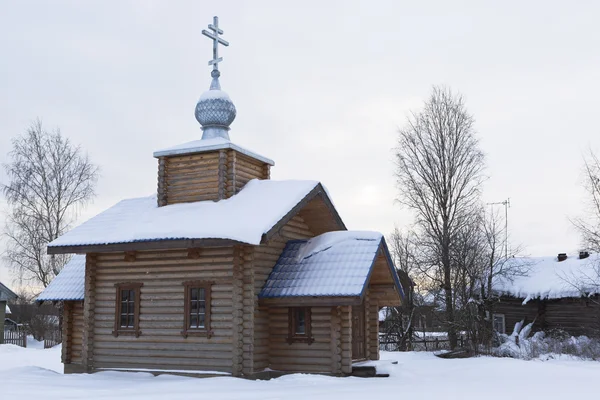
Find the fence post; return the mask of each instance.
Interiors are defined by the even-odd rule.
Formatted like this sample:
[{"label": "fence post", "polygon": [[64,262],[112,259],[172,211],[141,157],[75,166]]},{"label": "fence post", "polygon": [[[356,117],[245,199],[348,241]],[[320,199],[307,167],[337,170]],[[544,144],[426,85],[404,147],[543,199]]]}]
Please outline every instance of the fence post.
[{"label": "fence post", "polygon": [[439,348],[439,341],[437,337],[435,339],[435,349],[438,350]]},{"label": "fence post", "polygon": [[464,338],[461,334],[460,341],[460,347],[463,348],[464,348]]}]

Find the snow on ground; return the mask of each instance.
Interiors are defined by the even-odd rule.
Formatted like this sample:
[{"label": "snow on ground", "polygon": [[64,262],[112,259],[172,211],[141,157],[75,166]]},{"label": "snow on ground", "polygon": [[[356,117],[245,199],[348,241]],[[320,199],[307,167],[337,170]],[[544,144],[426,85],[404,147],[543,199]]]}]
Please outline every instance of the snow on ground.
[{"label": "snow on ground", "polygon": [[422,352],[402,353],[382,353],[382,361],[399,361],[397,365],[388,364],[384,369],[391,374],[390,378],[340,378],[302,374],[289,375],[269,381],[251,381],[229,377],[207,378],[190,378],[164,375],[155,377],[148,373],[104,372],[93,374],[61,375],[60,346],[48,350],[24,349],[11,345],[0,345],[0,381],[9,383],[2,386],[2,398],[37,399],[144,399],[148,400],[187,399],[198,397],[218,399],[258,399],[263,400],[286,399],[308,399],[315,400],[344,398],[349,400],[392,396],[415,399],[430,399],[434,398],[491,400],[529,397],[547,400],[576,397],[593,398],[598,394],[597,379],[600,374],[600,363],[588,361],[558,360],[543,361],[526,361],[504,358],[481,357],[477,358],[448,360],[437,358],[431,353]]}]

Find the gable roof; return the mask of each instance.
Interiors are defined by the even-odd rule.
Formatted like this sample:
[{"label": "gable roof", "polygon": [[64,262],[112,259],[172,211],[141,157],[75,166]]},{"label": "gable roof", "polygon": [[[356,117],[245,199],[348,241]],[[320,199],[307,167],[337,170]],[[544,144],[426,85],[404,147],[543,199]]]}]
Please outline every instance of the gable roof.
[{"label": "gable roof", "polygon": [[281,181],[254,179],[247,183],[239,193],[228,199],[217,201],[205,201],[176,204],[158,207],[155,196],[124,200],[68,232],[48,245],[49,254],[100,251],[115,251],[120,249],[109,245],[126,244],[127,250],[136,250],[136,244],[152,242],[152,248],[195,247],[205,245],[223,245],[235,243],[243,243],[257,245],[269,239],[284,224],[291,219],[301,206],[317,196],[322,197],[341,230],[346,228],[327,195],[325,188],[318,182],[289,180]]},{"label": "gable roof", "polygon": [[38,297],[36,301],[40,302],[45,301],[80,300],[84,300],[85,269],[86,255],[74,255],[71,259]]},{"label": "gable roof", "polygon": [[579,282],[583,284],[585,294],[589,295],[600,294],[600,286],[590,281],[600,273],[600,254],[591,254],[588,258],[580,259],[576,256],[569,256],[566,260],[559,262],[556,257],[521,257],[507,260],[511,263],[518,263],[525,271],[524,276],[517,276],[510,279],[497,279],[494,285],[494,290],[501,295],[507,295],[519,298],[524,298],[526,302],[531,299],[553,299],[569,297],[581,297],[583,293],[572,283]]},{"label": "gable roof", "polygon": [[371,274],[380,250],[385,253],[398,295],[403,298],[403,292],[382,234],[377,232],[357,231],[335,231],[326,233],[307,240],[293,240],[288,242],[259,295],[261,299],[275,298],[306,297],[363,297]]},{"label": "gable roof", "polygon": [[6,301],[14,299],[18,297],[15,293],[6,286],[0,282],[0,301]]}]

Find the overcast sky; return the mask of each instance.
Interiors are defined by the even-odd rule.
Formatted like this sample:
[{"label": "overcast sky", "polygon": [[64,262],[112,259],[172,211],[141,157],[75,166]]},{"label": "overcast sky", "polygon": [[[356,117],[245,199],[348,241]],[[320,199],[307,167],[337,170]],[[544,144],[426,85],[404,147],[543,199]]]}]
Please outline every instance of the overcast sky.
[{"label": "overcast sky", "polygon": [[[567,219],[582,213],[585,197],[581,187],[582,156],[588,148],[599,149],[600,69],[599,2],[505,1],[501,2],[329,1],[65,1],[0,1],[0,162],[7,163],[11,137],[22,133],[34,118],[40,117],[48,128],[57,127],[74,142],[81,145],[102,169],[95,201],[81,216],[84,220],[125,198],[149,195],[156,190],[157,163],[152,151],[200,138],[201,131],[193,115],[196,100],[210,85],[211,42],[200,34],[217,14],[230,46],[222,51],[221,83],[239,110],[230,134],[231,140],[275,160],[272,179],[314,179],[326,184],[340,213],[350,229],[375,230],[388,234],[395,226],[409,226],[411,215],[394,201],[398,194],[393,175],[393,154],[398,128],[403,125],[410,110],[418,111],[434,84],[446,85],[464,95],[488,161],[484,201],[497,202],[510,197],[509,224],[513,242],[523,244],[529,255],[550,255],[578,248],[578,238]],[[1,266],[0,280],[11,282],[7,268]]]}]

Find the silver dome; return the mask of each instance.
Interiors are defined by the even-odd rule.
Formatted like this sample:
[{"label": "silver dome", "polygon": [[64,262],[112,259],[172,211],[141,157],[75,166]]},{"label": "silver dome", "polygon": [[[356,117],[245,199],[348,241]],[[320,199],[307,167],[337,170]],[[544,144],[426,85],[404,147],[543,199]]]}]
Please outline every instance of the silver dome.
[{"label": "silver dome", "polygon": [[201,124],[203,132],[203,139],[218,137],[229,139],[228,131],[229,127],[236,117],[236,108],[226,92],[222,91],[218,79],[220,74],[217,70],[212,72],[213,79],[209,90],[202,94],[195,108],[195,116],[197,121]]}]

